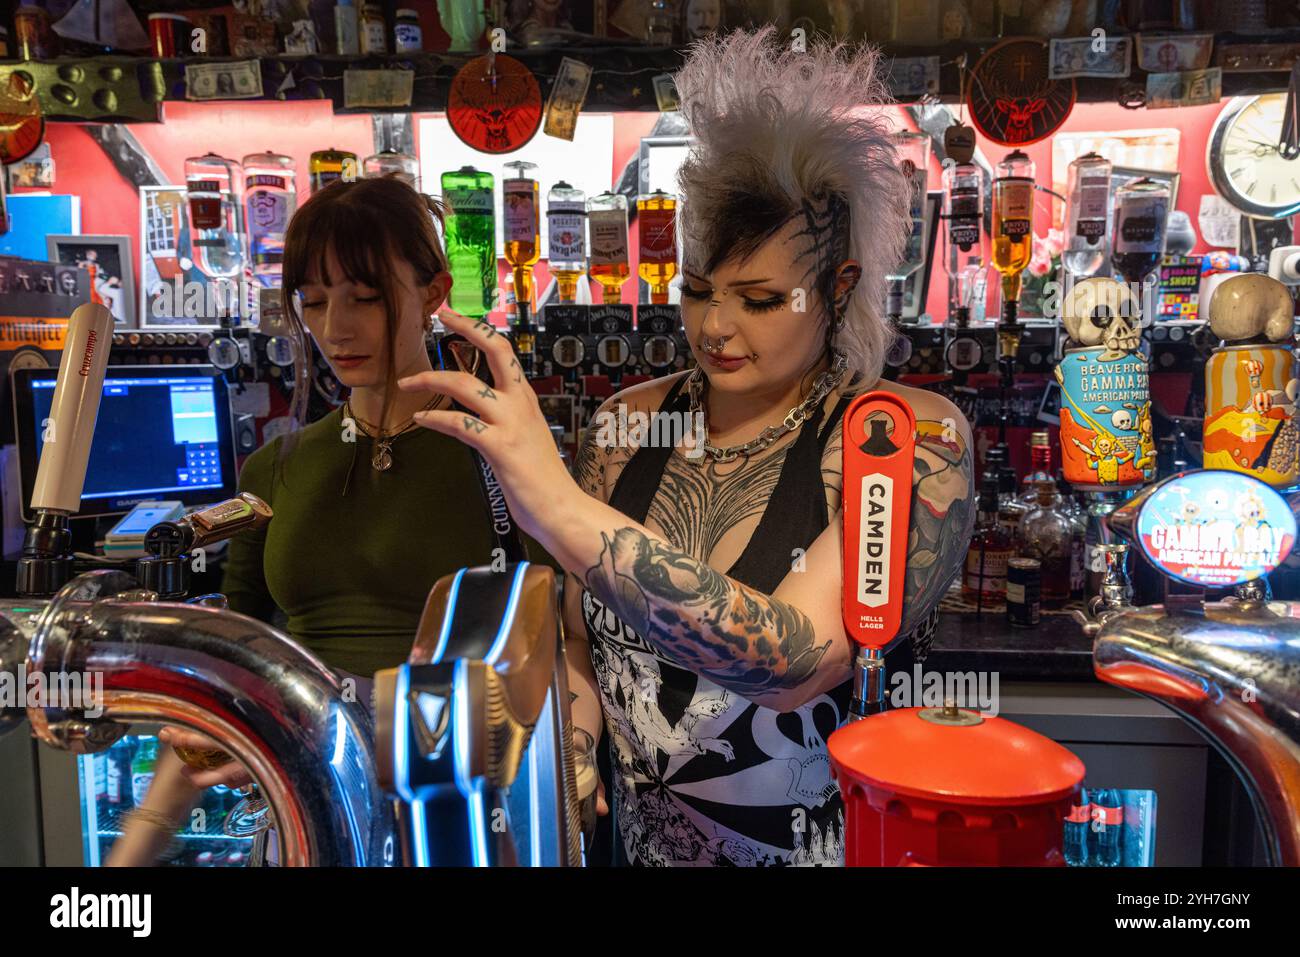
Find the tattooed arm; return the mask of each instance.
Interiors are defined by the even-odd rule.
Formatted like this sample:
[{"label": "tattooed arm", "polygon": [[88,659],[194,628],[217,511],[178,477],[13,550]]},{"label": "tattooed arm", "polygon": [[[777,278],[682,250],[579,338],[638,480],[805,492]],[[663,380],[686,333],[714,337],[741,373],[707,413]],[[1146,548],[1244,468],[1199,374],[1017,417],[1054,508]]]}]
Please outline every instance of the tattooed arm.
[{"label": "tattooed arm", "polygon": [[[627,624],[669,658],[748,699],[780,711],[796,708],[849,677],[852,649],[841,624],[841,529],[838,515],[807,551],[799,571],[792,571],[771,596],[734,581],[578,488],[555,456],[545,422],[531,388],[512,388],[510,375],[518,365],[504,338],[461,317],[444,317],[444,323],[456,331],[476,338],[486,354],[498,387],[493,399],[479,397],[477,381],[451,373],[425,373],[404,381],[403,387],[447,392],[475,414],[431,411],[417,417],[419,424],[455,435],[481,451],[493,466],[518,523]],[[931,393],[907,389],[906,394],[920,420],[951,420],[964,451],[970,444],[963,418],[947,401]],[[918,607],[946,585],[947,563],[931,561],[932,572],[914,584]],[[926,491],[924,501],[938,513],[970,503],[969,487],[945,505],[942,496]],[[943,542],[944,549],[964,549],[966,542]],[[935,544],[929,531],[917,541]]]}]

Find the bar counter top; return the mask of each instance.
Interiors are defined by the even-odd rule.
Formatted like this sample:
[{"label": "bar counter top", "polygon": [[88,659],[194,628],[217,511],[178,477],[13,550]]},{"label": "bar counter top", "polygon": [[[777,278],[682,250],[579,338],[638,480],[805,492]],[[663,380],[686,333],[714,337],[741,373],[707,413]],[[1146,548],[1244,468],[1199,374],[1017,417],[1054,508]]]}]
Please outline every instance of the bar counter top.
[{"label": "bar counter top", "polygon": [[926,671],[953,672],[998,672],[1002,681],[1037,681],[1096,682],[1092,664],[1092,639],[1086,636],[1069,611],[1073,607],[1082,607],[1081,603],[1072,603],[1064,609],[1043,609],[1038,625],[1030,628],[1014,627],[1008,622],[1004,605],[998,604],[976,612],[955,591],[943,600],[931,651],[924,665]]}]

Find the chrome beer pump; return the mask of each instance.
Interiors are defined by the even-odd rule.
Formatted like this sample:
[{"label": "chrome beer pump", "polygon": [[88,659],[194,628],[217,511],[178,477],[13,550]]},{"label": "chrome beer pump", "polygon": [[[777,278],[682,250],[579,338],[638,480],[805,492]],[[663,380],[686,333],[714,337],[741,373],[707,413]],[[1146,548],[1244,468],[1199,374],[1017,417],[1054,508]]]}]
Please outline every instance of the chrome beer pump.
[{"label": "chrome beer pump", "polygon": [[1300,680],[1300,603],[1270,600],[1266,577],[1295,547],[1300,494],[1293,494],[1289,502],[1270,486],[1241,471],[1211,470],[1181,473],[1145,489],[1108,516],[1111,528],[1137,545],[1148,560],[1170,577],[1195,587],[1235,587],[1234,596],[1209,603],[1196,594],[1173,596],[1163,604],[1134,608],[1116,593],[1086,629],[1095,636],[1094,667],[1098,678],[1161,702],[1187,721],[1228,761],[1243,782],[1261,825],[1269,864],[1300,866]]},{"label": "chrome beer pump", "polygon": [[464,569],[439,581],[429,595],[408,664],[376,673],[374,690],[379,778],[384,788],[397,797],[401,859],[408,866],[567,866],[581,864],[580,828],[564,650],[554,573],[548,568],[519,561],[498,572],[488,568]]},{"label": "chrome beer pump", "polygon": [[28,719],[34,736],[49,746],[78,753],[101,752],[125,734],[135,721],[173,724],[207,734],[251,771],[275,814],[282,863],[289,865],[372,865],[392,862],[392,813],[375,780],[370,713],[348,698],[338,678],[314,657],[270,625],[210,605],[160,602],[156,584],[167,598],[184,594],[186,556],[195,548],[269,519],[271,511],[251,497],[242,497],[153,530],[155,563],[137,577],[120,570],[95,570],[74,578],[67,521],[79,508],[106,366],[111,317],[103,305],[80,306],[70,320],[32,501],[36,519],[26,538],[18,576],[20,600],[0,601],[0,676],[20,691],[18,704],[0,707],[0,735]]}]

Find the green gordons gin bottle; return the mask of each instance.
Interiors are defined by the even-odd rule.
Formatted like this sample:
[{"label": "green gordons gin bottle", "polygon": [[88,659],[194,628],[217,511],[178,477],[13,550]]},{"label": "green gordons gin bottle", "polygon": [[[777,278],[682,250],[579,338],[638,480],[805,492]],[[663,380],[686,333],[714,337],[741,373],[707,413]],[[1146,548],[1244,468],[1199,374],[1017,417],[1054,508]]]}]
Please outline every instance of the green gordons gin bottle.
[{"label": "green gordons gin bottle", "polygon": [[452,309],[469,317],[483,317],[493,308],[497,285],[495,245],[494,182],[492,174],[466,166],[456,171],[444,172],[441,177],[443,198],[450,208],[445,231],[446,247],[453,284],[449,299]]}]

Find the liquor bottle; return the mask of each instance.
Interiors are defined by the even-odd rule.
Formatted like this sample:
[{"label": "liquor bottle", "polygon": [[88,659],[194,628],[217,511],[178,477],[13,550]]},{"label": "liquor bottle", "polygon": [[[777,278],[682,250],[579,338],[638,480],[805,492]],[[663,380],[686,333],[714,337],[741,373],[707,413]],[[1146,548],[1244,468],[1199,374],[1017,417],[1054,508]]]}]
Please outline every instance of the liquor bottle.
[{"label": "liquor bottle", "polygon": [[575,303],[578,283],[586,268],[586,205],[584,192],[561,180],[548,193],[547,219],[548,223],[548,265],[557,282],[560,303]]},{"label": "liquor bottle", "polygon": [[296,208],[295,174],[293,158],[268,151],[247,155],[242,159],[246,218],[253,275],[264,286],[277,289],[280,285],[286,228]]},{"label": "liquor bottle", "polygon": [[1022,556],[1038,559],[1042,565],[1041,598],[1045,605],[1061,605],[1071,597],[1070,570],[1074,527],[1070,518],[1060,509],[1054,481],[1050,479],[1037,483],[1038,499],[1037,506],[1022,517],[1019,530],[1020,552]]},{"label": "liquor bottle", "polygon": [[1029,506],[1019,500],[1016,494],[1017,478],[1014,467],[1004,460],[998,467],[997,473],[998,483],[998,523],[1015,549],[1019,547],[1020,541],[1021,522],[1029,510]]},{"label": "liquor bottle", "polygon": [[187,158],[185,162],[186,185],[192,245],[195,263],[204,274],[213,279],[229,279],[241,274],[244,262],[244,252],[241,203],[242,173],[232,160],[210,153],[202,156]]},{"label": "liquor bottle", "polygon": [[130,764],[136,745],[135,736],[126,735],[111,747],[105,756],[106,760],[106,782],[107,790],[106,801],[109,807],[120,812],[132,806],[130,782]]},{"label": "liquor bottle", "polygon": [[996,474],[986,471],[982,480],[977,515],[977,525],[967,551],[962,586],[963,597],[970,602],[1002,602],[1005,597],[1007,562],[1013,555],[1012,544],[997,523],[998,498]]},{"label": "liquor bottle", "polygon": [[1021,482],[1020,502],[1033,507],[1038,501],[1037,483],[1044,481],[1055,481],[1051,468],[1051,455],[1050,434],[1046,431],[1035,431],[1031,434],[1030,451],[1030,471]]},{"label": "liquor bottle", "polygon": [[514,176],[503,180],[503,200],[505,259],[512,268],[517,312],[520,322],[530,321],[533,303],[533,267],[540,258],[539,186],[537,180],[528,175],[528,171],[536,168],[536,164],[524,161],[513,161],[504,165],[514,171]]},{"label": "liquor bottle", "polygon": [[152,782],[158,753],[158,744],[156,739],[151,737],[142,739],[130,764],[131,776],[131,791],[134,803],[137,807],[141,804]]},{"label": "liquor bottle", "polygon": [[494,301],[497,284],[497,268],[494,206],[494,178],[490,173],[465,166],[458,170],[445,172],[440,176],[443,198],[449,208],[445,229],[445,237],[449,267],[453,282],[449,300],[452,309],[469,317],[479,318],[485,316],[495,305]]},{"label": "liquor bottle", "polygon": [[1070,162],[1068,170],[1068,193],[1066,247],[1062,255],[1064,265],[1072,281],[1086,278],[1096,274],[1105,264],[1109,251],[1109,237],[1111,225],[1110,188],[1112,163],[1095,152],[1089,152]]},{"label": "liquor bottle", "polygon": [[364,178],[380,178],[386,176],[395,176],[418,190],[418,163],[415,157],[391,149],[387,149],[363,159],[362,174]]},{"label": "liquor bottle", "polygon": [[1156,268],[1162,255],[1168,214],[1170,193],[1167,186],[1144,176],[1120,186],[1115,195],[1115,224],[1112,259],[1115,271],[1130,283],[1142,283]]},{"label": "liquor bottle", "polygon": [[677,197],[660,189],[651,194],[639,197],[637,201],[638,217],[639,255],[638,275],[650,285],[650,303],[662,304],[668,302],[669,284],[678,272],[675,221]]},{"label": "liquor bottle", "polygon": [[907,244],[902,259],[891,267],[886,275],[889,285],[888,313],[897,322],[902,312],[907,279],[924,264],[925,242],[924,216],[930,145],[928,134],[906,131],[893,133],[891,140],[902,171],[910,184],[909,199],[909,230]]},{"label": "liquor bottle", "polygon": [[[1022,273],[1031,260],[1033,234],[1032,227],[1035,183],[1034,165],[1026,154],[1018,150],[1008,155],[997,167],[993,188],[992,262],[1001,276],[1004,326],[1015,324],[1022,282]],[[1014,354],[1014,350],[1001,349],[1003,355]]]},{"label": "liquor bottle", "polygon": [[947,225],[948,263],[949,317],[959,326],[968,325],[978,290],[978,305],[982,319],[983,283],[986,265],[981,222],[983,208],[982,171],[972,163],[959,163],[944,168],[942,179],[944,197],[943,216]]},{"label": "liquor bottle", "polygon": [[627,202],[622,194],[604,192],[587,200],[589,275],[602,286],[602,301],[607,304],[620,303],[622,287],[630,275],[628,243]]},{"label": "liquor bottle", "polygon": [[1087,541],[1088,515],[1077,499],[1073,489],[1065,479],[1062,470],[1058,470],[1056,481],[1058,494],[1064,511],[1071,522],[1071,546],[1070,589],[1072,598],[1083,598],[1088,584],[1087,575]]},{"label": "liquor bottle", "polygon": [[353,152],[330,149],[312,152],[309,161],[310,192],[314,193],[337,180],[353,181],[357,178],[358,172],[357,156]]}]

